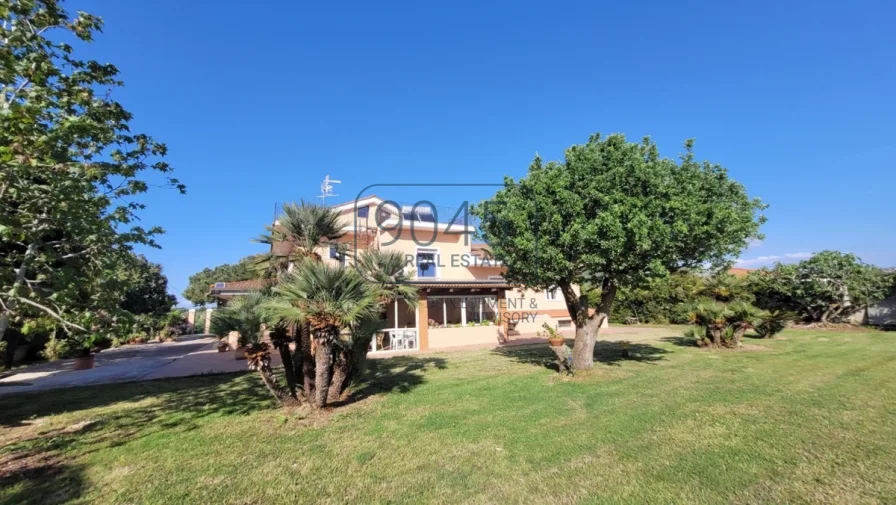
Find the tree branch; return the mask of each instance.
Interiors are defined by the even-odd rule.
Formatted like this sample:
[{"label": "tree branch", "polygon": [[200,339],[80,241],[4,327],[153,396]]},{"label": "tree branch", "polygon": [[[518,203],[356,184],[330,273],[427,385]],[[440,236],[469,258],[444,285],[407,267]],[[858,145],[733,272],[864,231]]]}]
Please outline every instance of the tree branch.
[{"label": "tree branch", "polygon": [[30,305],[39,309],[43,311],[66,326],[73,327],[82,331],[87,332],[88,330],[78,325],[65,320],[65,319],[56,312],[49,308],[36,302],[30,300],[26,298],[20,297],[15,297],[18,301]]}]

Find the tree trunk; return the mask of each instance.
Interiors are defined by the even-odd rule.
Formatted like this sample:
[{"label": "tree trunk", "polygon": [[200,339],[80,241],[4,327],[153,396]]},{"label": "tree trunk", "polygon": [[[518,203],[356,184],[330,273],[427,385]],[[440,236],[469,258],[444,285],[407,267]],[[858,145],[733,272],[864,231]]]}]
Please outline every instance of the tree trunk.
[{"label": "tree trunk", "polygon": [[721,336],[723,331],[719,328],[715,327],[710,330],[712,335],[713,341],[714,346],[718,348],[722,347]]},{"label": "tree trunk", "polygon": [[735,348],[739,348],[741,345],[741,340],[746,331],[746,327],[736,327],[733,333],[734,345]]},{"label": "tree trunk", "polygon": [[310,326],[307,322],[300,325],[299,330],[297,349],[297,358],[294,364],[295,367],[300,367],[300,373],[296,375],[303,377],[303,387],[306,398],[312,398],[314,394],[315,372],[315,362],[311,352],[312,347]]},{"label": "tree trunk", "polygon": [[[11,290],[5,306],[3,315],[0,318],[0,342],[4,339],[6,332],[9,327],[9,321],[15,310],[20,290],[24,287],[28,262],[31,258],[37,254],[38,248],[37,244],[31,243],[28,247],[21,264],[15,271],[15,281]],[[9,351],[7,362],[11,363],[12,359],[12,355]],[[11,341],[8,345],[14,347]],[[7,368],[12,366],[8,363]],[[10,351],[14,352],[14,348]],[[16,344],[18,339],[16,337]]]},{"label": "tree trunk", "polygon": [[342,392],[345,392],[350,386],[358,381],[366,368],[366,364],[369,347],[369,339],[364,338],[353,343],[349,357],[350,359],[350,367],[347,379],[343,385]]},{"label": "tree trunk", "polygon": [[278,347],[284,370],[284,373],[289,390],[292,397],[297,399],[298,398],[297,394],[295,373],[288,344],[285,344]]},{"label": "tree trunk", "polygon": [[321,408],[325,406],[328,398],[331,379],[332,349],[333,344],[329,334],[324,337],[326,338],[316,339],[315,360],[315,374],[314,403],[317,408]]},{"label": "tree trunk", "polygon": [[288,394],[278,383],[271,368],[267,363],[259,368],[259,373],[265,386],[266,386],[274,397],[282,404],[288,404],[295,403],[296,399]]},{"label": "tree trunk", "polygon": [[330,383],[327,402],[335,402],[339,400],[347,385],[351,372],[352,366],[350,353],[344,349],[339,351],[333,366],[333,374]]},{"label": "tree trunk", "polygon": [[[7,330],[9,326],[9,316],[5,311],[0,318],[0,342],[3,341]],[[4,357],[4,364],[6,368],[9,368],[7,358]],[[7,351],[9,347],[9,344],[7,344]]]},{"label": "tree trunk", "polygon": [[[15,365],[14,361],[15,353],[18,347],[19,339],[19,334],[15,331],[9,331],[6,335],[6,347],[3,359],[4,368],[10,369]],[[1,320],[0,324],[2,324]],[[8,319],[7,324],[8,326]]]},{"label": "tree trunk", "polygon": [[575,298],[575,294],[569,284],[561,286],[571,315],[576,321],[576,334],[572,354],[572,367],[575,371],[592,369],[594,364],[594,350],[600,327],[609,317],[612,306],[617,290],[617,285],[610,278],[605,278],[602,283],[601,300],[594,315],[589,316],[587,304],[577,301],[570,303],[569,296]]}]

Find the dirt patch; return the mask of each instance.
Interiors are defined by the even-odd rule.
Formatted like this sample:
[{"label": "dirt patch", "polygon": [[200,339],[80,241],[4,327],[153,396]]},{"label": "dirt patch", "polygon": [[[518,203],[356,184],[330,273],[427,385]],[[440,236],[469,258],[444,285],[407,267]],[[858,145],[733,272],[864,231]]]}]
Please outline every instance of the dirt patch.
[{"label": "dirt patch", "polygon": [[27,480],[40,479],[56,472],[62,461],[58,458],[42,452],[19,452],[3,455],[0,459],[0,484],[9,484],[15,480]]}]

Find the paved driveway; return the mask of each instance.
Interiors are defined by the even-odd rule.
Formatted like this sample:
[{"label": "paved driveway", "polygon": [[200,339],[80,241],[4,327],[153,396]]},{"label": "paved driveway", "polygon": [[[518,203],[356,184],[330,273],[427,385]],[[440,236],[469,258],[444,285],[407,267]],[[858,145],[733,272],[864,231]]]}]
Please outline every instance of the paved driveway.
[{"label": "paved driveway", "polygon": [[207,336],[196,335],[183,337],[178,342],[166,343],[153,343],[122,346],[118,348],[105,350],[96,355],[94,369],[79,371],[73,371],[73,360],[62,360],[29,367],[16,374],[0,379],[0,395],[14,392],[38,390],[103,383],[131,381],[146,378],[175,361],[196,351],[214,347],[215,339]]}]

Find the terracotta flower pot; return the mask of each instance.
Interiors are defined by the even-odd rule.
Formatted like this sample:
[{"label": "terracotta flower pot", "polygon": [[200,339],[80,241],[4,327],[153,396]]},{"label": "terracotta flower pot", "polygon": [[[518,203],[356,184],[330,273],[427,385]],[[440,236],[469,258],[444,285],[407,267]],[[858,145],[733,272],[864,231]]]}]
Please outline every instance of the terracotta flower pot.
[{"label": "terracotta flower pot", "polygon": [[95,356],[91,354],[90,356],[75,357],[73,370],[83,370],[92,369],[94,366],[94,360]]},{"label": "terracotta flower pot", "polygon": [[565,338],[549,338],[548,341],[551,347],[559,347],[565,344]]}]

